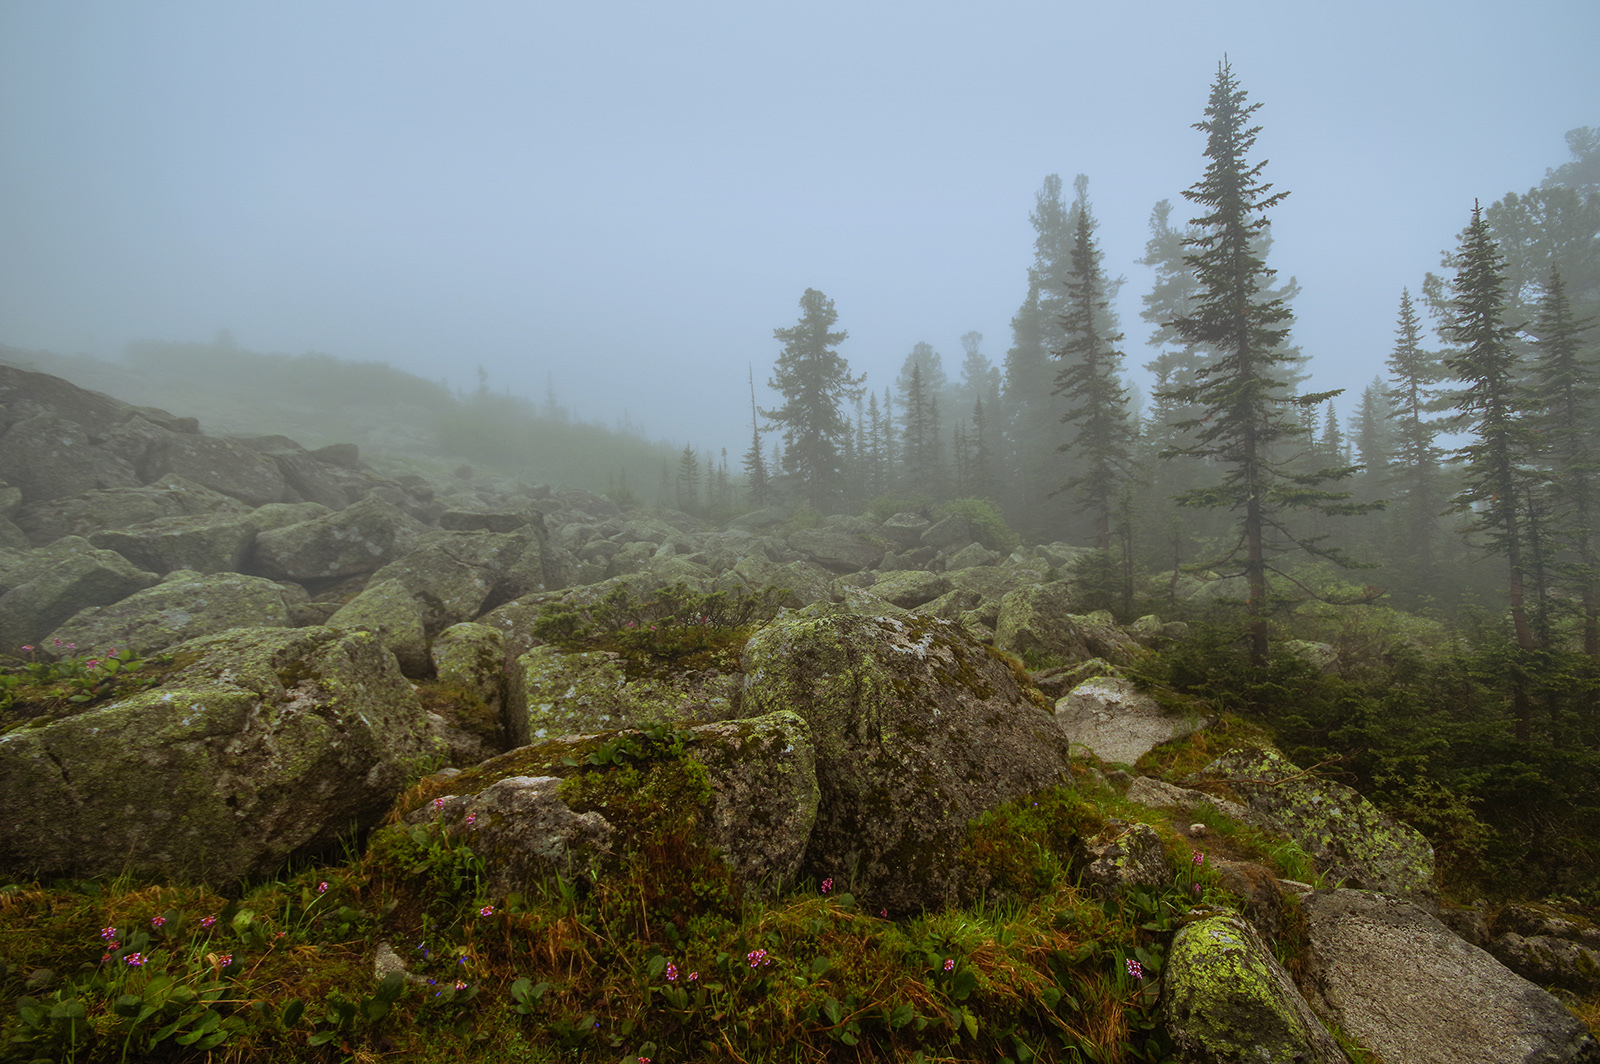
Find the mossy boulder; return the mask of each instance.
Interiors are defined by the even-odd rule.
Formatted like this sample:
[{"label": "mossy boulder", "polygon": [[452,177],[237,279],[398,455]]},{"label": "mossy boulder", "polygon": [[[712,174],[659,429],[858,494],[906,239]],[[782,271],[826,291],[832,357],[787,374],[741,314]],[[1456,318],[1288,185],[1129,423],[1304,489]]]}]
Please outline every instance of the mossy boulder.
[{"label": "mossy boulder", "polygon": [[425,526],[378,496],[371,495],[339,512],[258,533],[251,561],[254,570],[271,577],[299,580],[325,580],[373,572],[411,550],[425,530]]},{"label": "mossy boulder", "polygon": [[1107,831],[1087,844],[1080,881],[1083,887],[1100,896],[1111,897],[1130,888],[1159,890],[1172,884],[1174,875],[1171,863],[1159,834],[1149,825],[1114,821]]},{"label": "mossy boulder", "polygon": [[1188,1064],[1347,1064],[1347,1059],[1319,1021],[1269,947],[1251,925],[1234,913],[1222,913],[1184,925],[1174,938],[1166,958],[1161,1005],[1166,1026],[1178,1048],[1178,1059]]},{"label": "mossy boulder", "polygon": [[[465,839],[487,864],[496,891],[526,893],[534,881],[556,874],[603,876],[643,846],[670,846],[705,857],[756,893],[775,890],[797,873],[814,820],[819,796],[808,728],[798,715],[782,712],[754,718],[695,725],[657,743],[637,732],[615,731],[550,739],[513,750],[450,777],[436,778],[405,818],[409,824],[435,823],[451,836]],[[592,764],[592,756],[621,746],[631,751],[600,767]]]},{"label": "mossy boulder", "polygon": [[507,713],[509,733],[537,740],[553,736],[635,727],[648,722],[720,719],[733,716],[740,678],[702,671],[676,670],[664,665],[646,675],[630,677],[628,661],[613,651],[569,651],[542,645],[518,657],[508,676]]},{"label": "mossy boulder", "polygon": [[867,616],[816,606],[780,619],[757,632],[745,647],[743,712],[746,716],[789,709],[807,721],[815,747],[820,803],[803,870],[819,878],[850,877],[874,909],[906,910],[940,906],[960,892],[959,856],[970,820],[1001,803],[1061,782],[1068,768],[1068,741],[1049,712],[1034,703],[1014,670],[955,624],[921,616],[904,619]]},{"label": "mossy boulder", "polygon": [[429,651],[438,681],[476,697],[495,719],[500,720],[510,745],[524,745],[528,740],[528,735],[510,733],[511,722],[506,712],[506,672],[504,666],[504,642],[498,629],[483,624],[464,622],[441,631],[431,645]]},{"label": "mossy boulder", "polygon": [[879,574],[869,589],[871,596],[883,600],[901,608],[910,609],[924,605],[948,593],[952,586],[949,580],[942,575],[921,570],[904,570],[890,573]]},{"label": "mossy boulder", "polygon": [[437,753],[428,737],[425,712],[390,656],[370,634],[314,627],[309,629],[237,629],[179,645],[173,651],[177,666],[162,685],[45,725],[0,735],[0,867],[6,875],[112,875],[127,868],[137,874],[200,877],[214,883],[276,871],[292,854],[332,846],[343,832],[375,824],[409,780]]},{"label": "mossy boulder", "polygon": [[170,475],[142,487],[94,490],[67,497],[38,502],[21,508],[14,518],[34,546],[42,546],[68,535],[85,536],[106,529],[125,529],[163,518],[230,513],[240,515],[250,512],[244,503],[180,477]]},{"label": "mossy boulder", "polygon": [[328,511],[314,504],[271,504],[246,513],[228,512],[162,518],[133,527],[105,529],[91,533],[88,540],[97,547],[116,551],[141,568],[163,574],[181,569],[211,574],[242,571],[259,532],[308,519]]},{"label": "mossy boulder", "polygon": [[1349,886],[1426,899],[1435,898],[1433,846],[1417,830],[1386,815],[1350,787],[1305,773],[1273,748],[1234,749],[1200,770],[1199,778],[1223,781],[1244,800],[1252,816],[1296,842],[1328,876]]},{"label": "mossy boulder", "polygon": [[476,619],[484,610],[543,588],[542,559],[538,538],[531,533],[505,533],[445,530],[425,533],[411,551],[384,566],[372,575],[375,581],[395,580],[401,583],[422,607],[425,626],[431,635],[453,624]]},{"label": "mossy boulder", "polygon": [[330,616],[326,623],[329,627],[370,631],[394,654],[403,673],[410,678],[426,677],[432,670],[422,608],[401,581],[395,579],[375,580]]},{"label": "mossy boulder", "polygon": [[799,529],[788,537],[789,546],[810,561],[833,573],[851,573],[873,568],[884,556],[885,550],[881,545],[862,536],[835,529],[822,528],[818,529]]},{"label": "mossy boulder", "polygon": [[86,608],[115,603],[158,582],[159,577],[134,566],[117,553],[96,548],[80,537],[68,536],[42,548],[20,554],[15,564],[0,571],[0,648],[13,654],[19,646],[39,644],[47,635]]},{"label": "mossy boulder", "polygon": [[186,641],[235,628],[279,628],[291,625],[283,587],[265,579],[232,573],[205,574],[181,569],[168,574],[161,582],[110,605],[92,607],[81,611],[50,635],[50,639],[74,644],[81,650],[130,649],[142,657]]},{"label": "mossy boulder", "polygon": [[178,475],[253,506],[290,501],[286,481],[278,467],[271,459],[257,453],[239,441],[231,438],[165,432],[146,449],[138,466],[142,480],[147,481],[170,475]]},{"label": "mossy boulder", "polygon": [[1030,655],[1059,664],[1070,664],[1096,656],[1085,644],[1073,614],[1075,596],[1071,583],[1061,580],[1042,584],[1026,585],[1008,593],[1002,599],[996,623],[996,647],[1019,656]]}]

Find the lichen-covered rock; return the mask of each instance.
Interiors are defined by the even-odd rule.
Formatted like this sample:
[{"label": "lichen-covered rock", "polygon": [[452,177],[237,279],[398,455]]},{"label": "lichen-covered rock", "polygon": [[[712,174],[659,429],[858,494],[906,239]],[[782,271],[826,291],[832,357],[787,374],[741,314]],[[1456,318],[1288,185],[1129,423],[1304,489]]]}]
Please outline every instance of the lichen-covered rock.
[{"label": "lichen-covered rock", "polygon": [[253,506],[286,501],[286,481],[275,463],[234,439],[174,433],[169,432],[147,449],[140,464],[140,474],[144,482],[175,474]]},{"label": "lichen-covered rock", "polygon": [[369,634],[317,629],[233,630],[174,647],[178,667],[161,685],[45,725],[0,735],[0,867],[6,875],[111,875],[127,869],[138,874],[201,876],[214,883],[275,872],[292,853],[329,845],[353,827],[372,826],[435,749],[429,741],[424,711],[388,653]]},{"label": "lichen-covered rock", "polygon": [[953,546],[959,546],[974,542],[979,538],[976,528],[968,518],[960,514],[952,514],[929,526],[919,538],[918,544],[923,547],[930,547],[936,549]]},{"label": "lichen-covered rock", "polygon": [[1055,581],[1050,583],[1022,586],[1002,597],[996,628],[996,645],[1007,652],[1021,656],[1030,654],[1054,660],[1060,664],[1071,664],[1095,656],[1084,643],[1073,615],[1073,589],[1068,581]]},{"label": "lichen-covered rock", "polygon": [[1337,650],[1328,643],[1301,640],[1283,640],[1276,645],[1277,651],[1299,659],[1325,673],[1337,672],[1339,665],[1339,656]]},{"label": "lichen-covered rock", "polygon": [[657,674],[629,679],[622,656],[608,651],[567,652],[553,646],[537,647],[518,657],[508,676],[507,709],[510,735],[526,735],[530,742],[554,736],[636,727],[650,722],[723,719],[732,715],[740,678],[704,672],[663,670]]},{"label": "lichen-covered rock", "polygon": [[1160,837],[1150,825],[1115,822],[1105,835],[1087,843],[1081,882],[1082,886],[1098,895],[1111,896],[1131,887],[1159,890],[1172,884],[1174,873]]},{"label": "lichen-covered rock", "polygon": [[404,675],[415,678],[427,676],[431,665],[422,609],[408,589],[398,579],[375,580],[331,615],[326,622],[329,627],[371,632],[394,654]]},{"label": "lichen-covered rock", "polygon": [[425,530],[419,522],[377,496],[369,496],[341,511],[257,534],[252,565],[264,575],[300,580],[322,580],[373,572],[412,549]]},{"label": "lichen-covered rock", "polygon": [[0,648],[13,653],[18,646],[40,644],[46,636],[81,611],[90,607],[114,603],[158,582],[159,576],[139,569],[115,552],[97,549],[80,537],[65,537],[45,547],[21,554],[17,564],[0,571]]},{"label": "lichen-covered rock", "polygon": [[1195,731],[1207,722],[1197,714],[1184,715],[1170,712],[1151,696],[1141,691],[1129,680],[1113,677],[1100,677],[1077,684],[1066,696],[1057,701],[1055,710],[1058,722],[1074,743],[1088,747],[1102,761],[1131,764],[1156,745]]},{"label": "lichen-covered rock", "polygon": [[771,623],[751,637],[743,655],[745,716],[792,709],[809,724],[815,748],[820,804],[804,867],[819,879],[849,874],[874,906],[900,910],[938,906],[960,890],[958,860],[969,820],[1004,802],[1060,782],[1068,766],[1068,743],[1049,713],[1032,703],[1010,667],[954,624],[920,616],[902,620],[814,607]]},{"label": "lichen-covered rock", "polygon": [[1481,949],[1468,944],[1419,907],[1399,898],[1359,890],[1319,891],[1302,901],[1310,947],[1305,975],[1319,1011],[1383,1060],[1423,1064],[1504,1064],[1509,1061],[1560,1064],[1600,1061],[1600,1047],[1579,1020],[1551,995],[1510,970]]},{"label": "lichen-covered rock", "polygon": [[114,455],[91,446],[86,429],[75,421],[41,410],[32,416],[14,423],[0,437],[0,477],[21,490],[23,501],[29,503],[66,497],[97,489],[137,486],[140,482],[136,472],[130,465]]},{"label": "lichen-covered rock", "polygon": [[1514,972],[1541,985],[1562,987],[1586,995],[1600,989],[1600,953],[1571,939],[1547,935],[1524,936],[1515,932],[1506,932],[1494,938],[1486,947],[1489,952]]},{"label": "lichen-covered rock", "polygon": [[1235,749],[1203,768],[1200,777],[1225,781],[1247,804],[1252,814],[1297,842],[1326,874],[1345,885],[1430,899],[1436,895],[1432,844],[1413,828],[1383,813],[1348,786],[1307,775],[1272,748]]},{"label": "lichen-covered rock", "polygon": [[790,534],[788,541],[790,547],[812,562],[834,573],[850,573],[872,568],[881,560],[885,553],[883,547],[858,535],[830,529],[802,529]]},{"label": "lichen-covered rock", "polygon": [[516,733],[506,707],[506,679],[504,641],[496,628],[479,623],[466,622],[443,629],[431,644],[430,653],[437,677],[440,681],[475,695],[502,724],[508,743],[514,747],[528,742],[525,714],[521,715],[522,734]]},{"label": "lichen-covered rock", "polygon": [[421,604],[426,628],[433,634],[452,624],[477,618],[484,610],[485,604],[496,605],[544,588],[538,540],[530,534],[477,531],[436,531],[425,534],[412,550],[375,572],[374,581],[398,580]]},{"label": "lichen-covered rock", "polygon": [[466,840],[476,855],[483,859],[489,876],[488,890],[495,896],[526,892],[531,884],[559,875],[568,880],[588,870],[596,855],[609,852],[614,831],[611,824],[598,812],[575,813],[559,795],[560,777],[519,775],[502,778],[475,793],[451,795],[416,810],[406,818],[412,824],[436,823],[449,834]]},{"label": "lichen-covered rock", "polygon": [[161,574],[182,570],[204,573],[235,573],[241,571],[263,523],[253,512],[220,513],[162,518],[129,528],[102,529],[89,534],[89,541],[97,547],[118,552],[142,569]]},{"label": "lichen-covered rock", "polygon": [[1249,818],[1249,810],[1238,803],[1196,790],[1180,787],[1151,777],[1141,776],[1133,779],[1125,793],[1125,798],[1129,801],[1155,808],[1184,809],[1195,809],[1208,806],[1236,820],[1243,822]]},{"label": "lichen-covered rock", "polygon": [[710,829],[725,859],[743,882],[765,893],[776,893],[782,885],[792,881],[800,867],[817,814],[819,796],[814,751],[809,728],[798,714],[781,710],[764,716],[696,725],[691,730],[696,739],[688,754],[707,767],[714,798]]},{"label": "lichen-covered rock", "polygon": [[943,575],[919,570],[907,570],[898,572],[879,574],[870,588],[870,594],[875,598],[881,599],[901,608],[909,609],[917,607],[936,599],[950,591],[952,585]]},{"label": "lichen-covered rock", "polygon": [[[1347,1060],[1253,926],[1235,914],[1224,913],[1190,923],[1179,930],[1168,952],[1163,976],[1162,1013],[1184,1064],[1347,1064]],[[1397,1061],[1414,1059],[1402,1054],[1385,1058]]]},{"label": "lichen-covered rock", "polygon": [[26,505],[17,512],[15,519],[34,546],[42,546],[68,535],[88,537],[93,533],[108,529],[126,529],[162,518],[202,516],[208,514],[246,514],[251,511],[244,503],[177,476],[163,478],[141,487],[103,489]]},{"label": "lichen-covered rock", "polygon": [[918,514],[901,512],[893,515],[882,523],[878,531],[882,535],[890,539],[903,548],[911,548],[919,545],[923,533],[927,531],[931,524],[928,519]]},{"label": "lichen-covered rock", "polygon": [[91,607],[76,614],[48,637],[51,642],[73,643],[81,650],[130,649],[142,656],[164,650],[182,642],[234,628],[269,628],[289,626],[290,620],[283,588],[269,580],[232,573],[206,574],[182,569],[168,574],[160,583],[135,593],[111,605]]},{"label": "lichen-covered rock", "polygon": [[[710,848],[745,887],[759,893],[774,892],[796,875],[816,813],[818,792],[808,728],[796,714],[780,712],[758,718],[696,725],[680,737],[682,752],[640,747],[623,764],[597,769],[587,762],[590,752],[624,739],[644,741],[639,732],[606,732],[545,740],[507,752],[452,777],[439,788],[454,791],[407,813],[408,824],[438,823],[451,834],[469,839],[475,852],[486,860],[497,890],[526,892],[530,882],[558,872],[569,878],[626,857],[625,849],[650,836],[648,821],[663,819],[689,832]],[[575,813],[574,806],[594,805],[599,806]]]}]

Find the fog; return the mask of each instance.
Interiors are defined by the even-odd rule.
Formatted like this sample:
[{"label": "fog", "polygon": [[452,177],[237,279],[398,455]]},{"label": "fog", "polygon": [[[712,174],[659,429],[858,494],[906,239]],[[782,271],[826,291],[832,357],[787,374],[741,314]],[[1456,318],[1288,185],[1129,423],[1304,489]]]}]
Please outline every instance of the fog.
[{"label": "fog", "polygon": [[850,336],[840,352],[880,390],[918,340],[932,344],[956,370],[962,333],[981,331],[985,354],[1002,361],[1033,253],[1029,209],[1046,174],[1087,174],[1109,273],[1127,276],[1120,298],[1130,365],[1149,358],[1136,308],[1150,274],[1138,265],[1153,204],[1180,196],[1204,169],[1196,123],[1223,54],[1256,103],[1267,179],[1292,195],[1274,212],[1272,265],[1301,283],[1294,336],[1310,357],[1314,388],[1361,388],[1389,354],[1400,287],[1416,288],[1481,201],[1526,189],[1566,158],[1564,131],[1600,122],[1600,6],[1586,0],[1495,3],[1195,4],[1137,4],[868,5],[405,3],[6,3],[0,17],[0,344],[116,358],[134,340],[208,340],[224,328],[246,348],[382,361],[462,390],[476,387],[481,364],[492,390],[543,397],[547,378],[578,417],[611,423],[624,414],[653,436],[735,451],[748,443],[747,364],[762,385],[806,287],[826,292]]}]

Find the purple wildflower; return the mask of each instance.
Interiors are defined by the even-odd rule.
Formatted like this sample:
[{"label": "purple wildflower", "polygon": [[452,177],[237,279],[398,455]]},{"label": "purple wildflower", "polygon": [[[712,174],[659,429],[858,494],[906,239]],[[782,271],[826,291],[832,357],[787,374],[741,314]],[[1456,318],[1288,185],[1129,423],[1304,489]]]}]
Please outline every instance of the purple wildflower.
[{"label": "purple wildflower", "polygon": [[479,911],[480,916],[484,916],[485,917],[493,915],[494,911],[494,907],[491,905],[482,906]]},{"label": "purple wildflower", "polygon": [[832,878],[831,877],[824,880],[820,888],[821,893],[826,894],[831,891],[833,884]]},{"label": "purple wildflower", "polygon": [[145,964],[146,957],[141,952],[135,952],[125,957],[125,961],[128,965],[137,967]]},{"label": "purple wildflower", "polygon": [[955,964],[953,958],[948,958],[944,961],[943,970],[947,972],[953,971]]},{"label": "purple wildflower", "polygon": [[163,927],[166,922],[165,917],[159,915],[151,918],[151,927],[157,929]]},{"label": "purple wildflower", "polygon": [[1141,980],[1144,976],[1142,966],[1138,960],[1129,957],[1126,961],[1127,972],[1129,976]]},{"label": "purple wildflower", "polygon": [[101,928],[100,937],[106,941],[111,941],[115,939],[117,934],[115,927],[109,927]]},{"label": "purple wildflower", "polygon": [[674,963],[670,962],[666,965],[665,974],[666,979],[670,982],[676,982],[679,972]]}]

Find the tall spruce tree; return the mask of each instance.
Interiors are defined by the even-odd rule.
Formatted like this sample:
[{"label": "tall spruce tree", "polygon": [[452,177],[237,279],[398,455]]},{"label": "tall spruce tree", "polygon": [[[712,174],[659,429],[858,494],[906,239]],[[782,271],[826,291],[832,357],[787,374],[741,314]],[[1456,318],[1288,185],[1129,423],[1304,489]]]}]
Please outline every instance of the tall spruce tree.
[{"label": "tall spruce tree", "polygon": [[743,455],[743,465],[746,475],[747,493],[750,504],[758,508],[765,507],[770,500],[770,485],[767,467],[763,454],[759,418],[753,384],[753,368],[748,368],[752,411],[752,447]]},{"label": "tall spruce tree", "polygon": [[[1514,329],[1504,323],[1506,297],[1503,261],[1478,203],[1454,260],[1455,274],[1443,335],[1451,347],[1445,361],[1448,372],[1461,386],[1455,395],[1458,410],[1457,427],[1471,433],[1471,440],[1454,454],[1464,465],[1464,483],[1455,500],[1455,508],[1469,517],[1468,529],[1483,546],[1505,558],[1509,607],[1517,645],[1524,653],[1540,648],[1526,607],[1531,558],[1527,536],[1533,501],[1525,471],[1533,455],[1533,441],[1518,392],[1519,363]],[[1531,704],[1522,675],[1512,678],[1517,740],[1525,741],[1531,737]]]},{"label": "tall spruce tree", "polygon": [[1584,333],[1594,326],[1592,320],[1575,320],[1560,272],[1552,269],[1532,332],[1534,336],[1533,394],[1534,426],[1544,444],[1551,475],[1559,534],[1571,555],[1565,566],[1581,602],[1584,651],[1591,657],[1600,658],[1600,560],[1596,559],[1594,523],[1600,512],[1600,366],[1584,342]]},{"label": "tall spruce tree", "polygon": [[1058,449],[1074,455],[1076,468],[1058,490],[1073,493],[1091,513],[1097,546],[1104,551],[1110,549],[1112,511],[1131,471],[1133,436],[1127,412],[1128,396],[1120,376],[1122,367],[1121,334],[1113,331],[1100,250],[1094,234],[1096,223],[1086,195],[1087,180],[1079,176],[1070,272],[1066,282],[1067,308],[1060,322],[1066,338],[1057,353],[1061,365],[1054,382],[1053,394],[1065,397],[1067,406],[1060,418],[1072,434]]},{"label": "tall spruce tree", "polygon": [[841,456],[851,429],[841,404],[857,395],[866,376],[851,377],[848,364],[835,349],[848,335],[846,331],[830,332],[838,317],[832,300],[816,289],[807,289],[799,302],[803,313],[795,327],[774,329],[774,337],[784,344],[768,384],[784,398],[783,406],[761,413],[782,430],[784,470],[797,478],[807,501],[818,510],[828,509],[840,490]]},{"label": "tall spruce tree", "polygon": [[1438,561],[1438,516],[1445,505],[1440,463],[1444,453],[1435,443],[1441,429],[1440,419],[1434,415],[1441,402],[1436,390],[1445,373],[1436,354],[1423,349],[1421,325],[1408,289],[1403,289],[1398,311],[1395,345],[1387,362],[1394,454],[1393,472],[1387,484],[1397,505],[1394,526],[1398,542],[1409,557],[1403,569],[1412,574],[1409,598],[1416,600],[1436,589]]},{"label": "tall spruce tree", "polygon": [[1286,343],[1292,313],[1281,299],[1261,299],[1276,273],[1256,254],[1257,236],[1270,224],[1265,213],[1286,197],[1261,179],[1265,164],[1248,161],[1261,127],[1248,124],[1260,104],[1248,104],[1226,60],[1219,67],[1203,120],[1194,127],[1207,135],[1205,175],[1183,194],[1206,212],[1191,222],[1199,231],[1186,242],[1193,252],[1185,258],[1200,283],[1193,311],[1171,322],[1178,335],[1212,355],[1192,386],[1167,390],[1169,401],[1195,404],[1204,413],[1178,426],[1194,433],[1194,443],[1168,453],[1200,458],[1225,471],[1219,484],[1188,490],[1178,497],[1183,506],[1226,507],[1238,514],[1239,539],[1211,564],[1231,568],[1246,579],[1251,658],[1263,664],[1268,656],[1269,573],[1283,573],[1269,558],[1275,553],[1296,548],[1338,560],[1337,553],[1289,527],[1289,511],[1297,507],[1344,514],[1363,508],[1347,502],[1349,493],[1327,491],[1318,485],[1350,475],[1350,467],[1289,473],[1280,449],[1308,433],[1303,412],[1330,399],[1338,391],[1293,395],[1286,378],[1293,372],[1295,355]]}]

